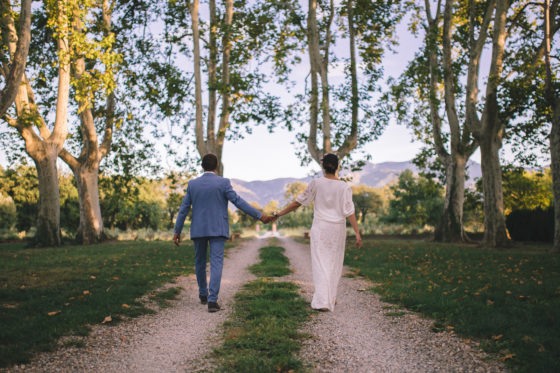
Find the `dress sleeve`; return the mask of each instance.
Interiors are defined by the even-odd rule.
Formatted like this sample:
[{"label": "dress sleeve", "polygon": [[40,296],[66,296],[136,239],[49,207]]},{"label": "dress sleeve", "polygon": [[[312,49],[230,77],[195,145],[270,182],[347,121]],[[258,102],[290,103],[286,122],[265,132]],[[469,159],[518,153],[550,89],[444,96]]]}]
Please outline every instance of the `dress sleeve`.
[{"label": "dress sleeve", "polygon": [[303,193],[300,194],[296,199],[296,201],[303,205],[308,205],[312,203],[314,201],[316,193],[316,183],[314,178],[309,184]]},{"label": "dress sleeve", "polygon": [[346,190],[344,191],[342,205],[343,213],[345,217],[347,217],[351,215],[355,212],[355,209],[354,204],[352,200],[352,192],[351,188],[347,186]]}]

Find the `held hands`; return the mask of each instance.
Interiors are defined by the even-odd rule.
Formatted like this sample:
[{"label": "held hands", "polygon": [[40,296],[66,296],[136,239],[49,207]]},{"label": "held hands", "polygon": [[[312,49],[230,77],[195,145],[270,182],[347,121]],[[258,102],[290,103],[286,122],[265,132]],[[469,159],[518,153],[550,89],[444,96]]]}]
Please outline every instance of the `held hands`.
[{"label": "held hands", "polygon": [[261,218],[259,220],[265,224],[271,223],[277,219],[275,216],[266,214],[262,214]]}]

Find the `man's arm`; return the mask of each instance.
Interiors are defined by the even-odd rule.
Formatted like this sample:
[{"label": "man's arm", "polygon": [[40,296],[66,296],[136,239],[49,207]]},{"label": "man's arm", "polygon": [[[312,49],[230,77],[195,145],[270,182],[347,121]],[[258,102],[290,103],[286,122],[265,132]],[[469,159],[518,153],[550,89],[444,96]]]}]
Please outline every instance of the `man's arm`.
[{"label": "man's arm", "polygon": [[273,217],[269,215],[264,214],[256,209],[239,196],[232,188],[230,180],[226,179],[226,186],[225,195],[227,199],[231,202],[239,209],[250,216],[263,222],[264,223],[268,223],[272,221]]},{"label": "man's arm", "polygon": [[181,238],[181,232],[183,228],[185,220],[190,210],[191,204],[191,200],[189,188],[187,186],[187,190],[178,213],[175,225],[173,239],[174,243],[178,246],[180,242]]}]

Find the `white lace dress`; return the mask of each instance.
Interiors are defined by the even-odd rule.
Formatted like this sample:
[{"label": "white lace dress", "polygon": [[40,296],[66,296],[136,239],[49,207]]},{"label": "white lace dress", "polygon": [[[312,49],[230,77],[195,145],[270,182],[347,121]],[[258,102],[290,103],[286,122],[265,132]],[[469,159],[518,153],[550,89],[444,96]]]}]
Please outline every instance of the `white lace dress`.
[{"label": "white lace dress", "polygon": [[323,177],[311,180],[307,189],[295,200],[304,205],[308,205],[314,202],[314,218],[310,234],[311,242],[311,250],[312,268],[315,290],[311,305],[315,309],[328,308],[330,312],[334,310],[337,292],[337,288],[342,272],[346,239],[346,218],[354,213],[351,188],[342,181],[329,179]]}]

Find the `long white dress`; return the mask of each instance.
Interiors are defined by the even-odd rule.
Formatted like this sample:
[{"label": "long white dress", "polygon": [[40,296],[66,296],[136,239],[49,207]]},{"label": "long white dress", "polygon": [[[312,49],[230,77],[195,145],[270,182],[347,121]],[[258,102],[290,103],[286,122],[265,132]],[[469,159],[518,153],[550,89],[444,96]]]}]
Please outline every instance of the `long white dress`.
[{"label": "long white dress", "polygon": [[310,307],[316,309],[327,308],[333,312],[337,293],[337,288],[342,272],[346,239],[346,218],[354,213],[354,205],[352,201],[352,192],[350,187],[342,181],[329,179],[323,177],[311,180],[306,190],[295,200],[304,205],[308,205],[314,202],[314,217],[310,234],[312,268],[315,290]]}]

